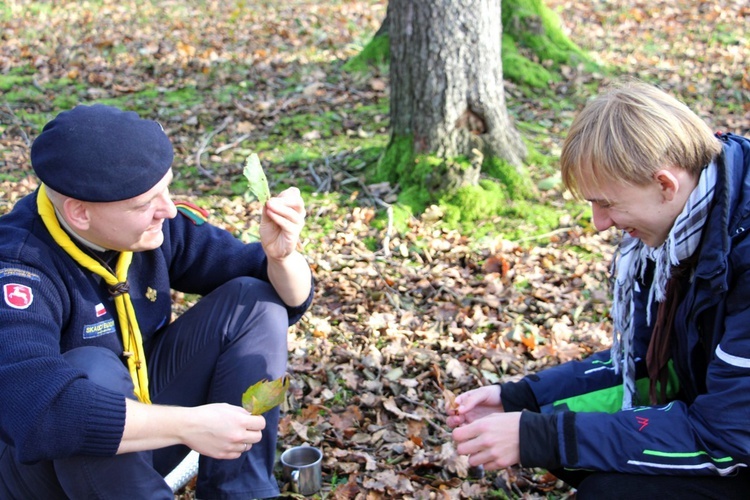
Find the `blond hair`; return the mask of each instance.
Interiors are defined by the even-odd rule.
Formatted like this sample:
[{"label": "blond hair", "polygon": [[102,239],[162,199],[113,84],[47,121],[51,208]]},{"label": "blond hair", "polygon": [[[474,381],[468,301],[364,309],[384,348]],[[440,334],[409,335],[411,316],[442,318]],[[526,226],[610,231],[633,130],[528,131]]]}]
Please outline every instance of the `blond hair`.
[{"label": "blond hair", "polygon": [[644,185],[651,181],[655,172],[668,166],[684,169],[697,178],[704,167],[721,152],[721,143],[714,135],[708,125],[683,103],[656,87],[640,82],[626,82],[615,86],[586,105],[573,122],[563,146],[560,160],[562,177],[565,186],[577,197],[581,197],[581,183],[585,182],[587,186],[598,187],[608,182],[617,181],[632,185]]}]

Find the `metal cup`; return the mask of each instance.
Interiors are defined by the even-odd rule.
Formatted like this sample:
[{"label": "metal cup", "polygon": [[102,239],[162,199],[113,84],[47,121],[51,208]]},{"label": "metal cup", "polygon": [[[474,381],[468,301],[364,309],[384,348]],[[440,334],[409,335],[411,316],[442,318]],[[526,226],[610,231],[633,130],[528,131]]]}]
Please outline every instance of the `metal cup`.
[{"label": "metal cup", "polygon": [[283,452],[280,458],[283,469],[283,475],[285,479],[291,483],[292,490],[297,493],[303,495],[311,495],[316,493],[321,489],[322,475],[322,459],[323,455],[321,450],[317,448],[309,446],[299,446],[287,450]]}]

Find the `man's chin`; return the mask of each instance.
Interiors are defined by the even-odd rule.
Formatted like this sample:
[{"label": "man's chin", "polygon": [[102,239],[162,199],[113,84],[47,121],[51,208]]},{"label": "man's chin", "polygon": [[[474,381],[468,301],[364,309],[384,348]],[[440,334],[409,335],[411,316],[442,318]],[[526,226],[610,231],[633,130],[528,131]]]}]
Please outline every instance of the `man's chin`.
[{"label": "man's chin", "polygon": [[163,233],[159,232],[160,233],[152,235],[149,237],[145,237],[131,250],[135,252],[155,250],[161,246],[164,242],[164,238]]}]

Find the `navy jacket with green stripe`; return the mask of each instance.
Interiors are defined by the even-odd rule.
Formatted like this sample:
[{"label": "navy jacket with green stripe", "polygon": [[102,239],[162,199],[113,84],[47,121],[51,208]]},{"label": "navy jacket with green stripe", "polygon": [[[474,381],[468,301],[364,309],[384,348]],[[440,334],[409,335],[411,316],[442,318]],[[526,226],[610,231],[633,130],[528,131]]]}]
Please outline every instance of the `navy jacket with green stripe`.
[{"label": "navy jacket with green stripe", "polygon": [[669,384],[675,392],[672,400],[661,406],[648,406],[648,380],[645,369],[645,356],[652,330],[645,322],[650,273],[646,275],[636,296],[635,351],[638,358],[638,386],[644,405],[621,411],[622,377],[614,373],[608,351],[593,355],[582,361],[569,362],[527,377],[516,383],[503,384],[501,393],[505,411],[530,410],[523,413],[521,421],[521,462],[524,466],[609,471],[639,474],[675,474],[725,475],[750,464],[750,237],[750,140],[731,134],[719,134],[725,149],[717,160],[718,174],[714,203],[705,226],[698,262],[686,296],[679,306],[672,334],[672,377]]}]

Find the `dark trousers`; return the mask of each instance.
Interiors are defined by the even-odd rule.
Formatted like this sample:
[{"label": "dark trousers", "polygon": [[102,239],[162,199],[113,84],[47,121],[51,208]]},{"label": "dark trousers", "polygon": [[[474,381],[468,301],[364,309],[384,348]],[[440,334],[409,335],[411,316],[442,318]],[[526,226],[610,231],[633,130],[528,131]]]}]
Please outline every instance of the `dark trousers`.
[{"label": "dark trousers", "polygon": [[742,500],[750,498],[750,471],[741,468],[738,473],[728,476],[658,476],[615,473],[559,470],[550,471],[557,477],[577,489],[576,500],[651,500],[655,499],[696,500],[714,499],[719,500]]},{"label": "dark trousers", "polygon": [[[145,345],[149,375],[149,390],[153,404],[192,406],[218,402],[240,405],[243,392],[255,381],[277,379],[286,373],[288,314],[279,297],[269,284],[250,278],[240,278],[229,282],[205,297]],[[175,498],[163,478],[190,451],[185,446],[176,446],[145,452],[123,454],[108,458],[81,456],[27,465],[15,461],[12,448],[0,442],[0,499],[171,499]],[[273,473],[279,415],[278,407],[265,414],[266,424],[262,440],[236,460],[218,460],[200,457],[196,496],[201,499],[265,498],[277,496],[279,492]],[[121,359],[109,350],[83,347],[64,353],[66,360],[86,372],[93,381],[133,397],[133,384]]]}]

